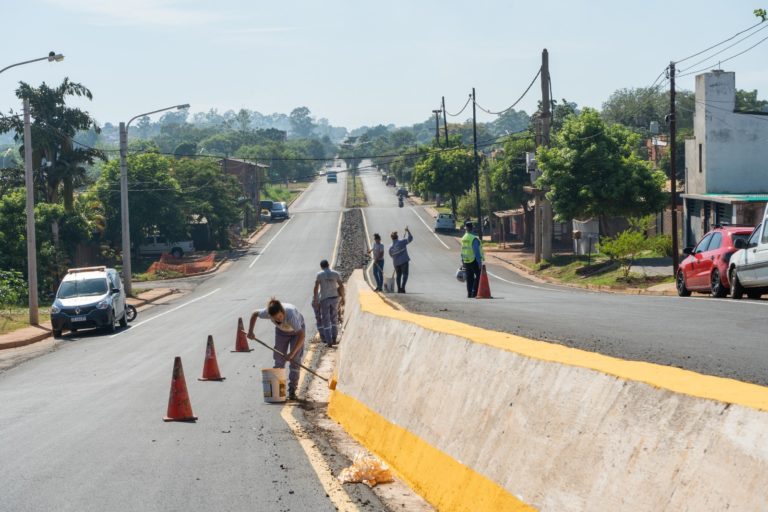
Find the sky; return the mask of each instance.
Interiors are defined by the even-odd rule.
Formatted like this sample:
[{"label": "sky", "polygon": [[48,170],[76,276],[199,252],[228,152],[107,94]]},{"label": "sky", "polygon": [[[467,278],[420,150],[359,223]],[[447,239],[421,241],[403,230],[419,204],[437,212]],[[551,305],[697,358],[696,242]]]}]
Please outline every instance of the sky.
[{"label": "sky", "polygon": [[[3,3],[2,20],[4,39],[0,67],[44,56],[51,50],[66,55],[61,63],[41,62],[15,67],[0,74],[0,112],[22,109],[14,93],[19,83],[58,85],[65,76],[86,86],[93,92],[93,100],[67,102],[87,110],[100,124],[126,121],[137,114],[189,102],[192,112],[246,108],[264,113],[288,113],[297,106],[308,106],[312,116],[349,129],[380,124],[410,125],[430,118],[444,96],[449,114],[459,113],[474,86],[478,105],[495,112],[507,108],[520,97],[540,67],[542,49],[548,49],[553,96],[597,109],[618,89],[651,86],[670,61],[683,59],[759,22],[752,10],[768,7],[768,0],[722,0],[653,0],[641,2],[594,0],[527,1],[389,0],[380,2],[353,0],[29,0]],[[758,98],[768,98],[768,42],[723,64],[722,69],[736,72],[736,88],[759,91]],[[515,108],[533,112],[542,90],[537,82]],[[726,58],[767,36],[766,30],[701,66]],[[677,79],[679,89],[693,89],[693,75]],[[460,122],[472,116],[470,107],[459,116],[449,116],[449,122]],[[479,121],[492,121],[495,116],[478,111]],[[692,59],[680,64],[684,68],[700,59]]]}]

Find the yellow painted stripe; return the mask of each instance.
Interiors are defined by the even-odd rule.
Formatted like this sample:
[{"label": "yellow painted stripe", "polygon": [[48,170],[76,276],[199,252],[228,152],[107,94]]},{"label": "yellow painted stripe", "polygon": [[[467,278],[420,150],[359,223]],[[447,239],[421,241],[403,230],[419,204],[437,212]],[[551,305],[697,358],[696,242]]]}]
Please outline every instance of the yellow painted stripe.
[{"label": "yellow painted stripe", "polygon": [[432,331],[461,337],[473,342],[512,352],[535,359],[590,369],[631,381],[639,381],[656,387],[691,396],[740,405],[763,411],[768,411],[768,388],[731,379],[700,374],[692,371],[646,362],[625,360],[543,341],[533,340],[510,334],[485,329],[441,318],[430,317],[392,308],[373,291],[361,290],[359,296],[362,311],[383,317],[411,323]]},{"label": "yellow painted stripe", "polygon": [[328,410],[329,415],[346,429],[348,433],[374,453],[389,463],[395,472],[417,492],[439,510],[451,511],[494,512],[502,511],[515,512],[527,512],[536,510],[519,500],[499,485],[430,445],[416,435],[392,423],[357,400],[337,390],[332,392]]}]

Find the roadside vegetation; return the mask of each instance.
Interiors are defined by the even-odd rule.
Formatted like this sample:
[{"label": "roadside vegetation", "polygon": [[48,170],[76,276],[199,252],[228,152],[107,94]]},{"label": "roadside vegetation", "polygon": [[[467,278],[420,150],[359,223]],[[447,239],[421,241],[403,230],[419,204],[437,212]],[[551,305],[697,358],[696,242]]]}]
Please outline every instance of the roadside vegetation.
[{"label": "roadside vegetation", "polygon": [[367,200],[365,194],[362,179],[355,174],[351,174],[346,181],[346,208],[359,207],[364,207],[368,206]]}]

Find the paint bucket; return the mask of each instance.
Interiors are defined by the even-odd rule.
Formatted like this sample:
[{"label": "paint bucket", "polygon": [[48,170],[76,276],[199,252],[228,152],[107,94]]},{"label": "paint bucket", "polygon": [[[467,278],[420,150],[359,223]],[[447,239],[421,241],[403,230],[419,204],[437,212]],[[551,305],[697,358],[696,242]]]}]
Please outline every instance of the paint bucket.
[{"label": "paint bucket", "polygon": [[264,368],[262,371],[262,377],[264,400],[268,403],[277,403],[286,401],[286,385],[285,368]]}]

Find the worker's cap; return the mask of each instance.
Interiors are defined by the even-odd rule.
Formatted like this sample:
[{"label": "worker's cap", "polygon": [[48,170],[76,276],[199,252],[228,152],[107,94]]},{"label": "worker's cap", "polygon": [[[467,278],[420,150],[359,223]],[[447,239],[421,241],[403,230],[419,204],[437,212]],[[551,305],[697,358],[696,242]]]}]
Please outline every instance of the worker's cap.
[{"label": "worker's cap", "polygon": [[470,221],[466,221],[464,224],[465,227],[469,229],[472,229],[473,227],[473,223]]}]

